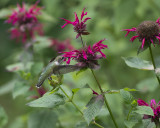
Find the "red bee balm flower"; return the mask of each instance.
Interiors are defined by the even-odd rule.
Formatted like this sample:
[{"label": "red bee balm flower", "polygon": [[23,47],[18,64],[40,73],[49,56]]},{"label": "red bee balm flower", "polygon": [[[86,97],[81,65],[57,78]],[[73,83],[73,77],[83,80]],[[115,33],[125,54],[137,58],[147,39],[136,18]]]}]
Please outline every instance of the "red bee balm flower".
[{"label": "red bee balm flower", "polygon": [[76,36],[77,39],[80,35],[88,35],[89,33],[88,31],[87,33],[86,26],[85,22],[90,19],[92,18],[88,17],[83,20],[82,20],[85,15],[87,15],[87,12],[84,13],[84,9],[86,8],[84,8],[81,15],[81,20],[79,20],[79,19],[76,12],[74,13],[75,15],[75,21],[72,22],[63,18],[61,18],[67,22],[61,27],[63,28],[68,24],[72,24],[74,27],[74,31],[78,33]]},{"label": "red bee balm flower", "polygon": [[133,42],[137,37],[141,43],[142,42],[141,48],[143,49],[144,46],[146,41],[151,44],[151,42],[154,46],[154,42],[157,40],[159,40],[159,44],[160,42],[160,23],[159,18],[156,22],[152,21],[145,21],[140,24],[137,28],[127,29],[123,29],[123,31],[127,31],[127,34],[124,36],[127,36],[130,32],[134,32],[137,34],[131,38],[131,39],[129,40]]},{"label": "red bee balm flower", "polygon": [[[101,40],[93,45],[92,48],[90,45],[78,50],[74,50],[69,52],[62,52],[65,53],[61,56],[65,57],[64,62],[65,60],[67,64],[70,64],[71,59],[74,60],[75,60],[79,63],[75,64],[84,68],[88,68],[95,69],[99,68],[99,65],[97,60],[104,57],[105,59],[106,57],[104,53],[103,54],[101,50],[107,48],[108,48],[108,46],[101,43],[106,39],[102,40]],[[99,55],[96,53],[100,53]]]},{"label": "red bee balm flower", "polygon": [[154,115],[155,116],[146,115],[145,114],[143,118],[146,119],[151,118],[154,123],[155,121],[155,124],[158,120],[159,122],[160,114],[160,101],[157,105],[156,102],[154,99],[152,99],[150,104],[148,104],[144,101],[140,99],[137,101],[139,106],[149,106],[153,109]]},{"label": "red bee balm flower", "polygon": [[34,33],[36,32],[40,35],[44,34],[43,33],[42,28],[42,24],[39,23],[37,17],[37,15],[41,14],[40,12],[41,8],[37,7],[38,2],[37,2],[28,9],[26,9],[26,7],[24,3],[23,2],[22,8],[19,4],[17,5],[18,9],[19,10],[14,10],[10,16],[9,17],[7,21],[6,19],[6,23],[9,23],[13,25],[13,28],[11,28],[11,37],[14,38],[19,39],[17,40],[22,39],[22,42],[25,42],[27,39],[32,38],[34,37]]}]

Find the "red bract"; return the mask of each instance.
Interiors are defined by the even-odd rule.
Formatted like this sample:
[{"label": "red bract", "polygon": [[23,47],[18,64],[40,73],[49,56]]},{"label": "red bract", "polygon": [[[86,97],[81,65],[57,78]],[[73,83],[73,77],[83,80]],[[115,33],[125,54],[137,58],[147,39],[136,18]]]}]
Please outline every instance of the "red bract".
[{"label": "red bract", "polygon": [[140,99],[137,101],[139,106],[149,106],[153,109],[154,115],[155,116],[146,115],[145,114],[143,118],[146,119],[151,118],[154,123],[155,121],[155,124],[158,120],[159,122],[160,114],[160,101],[157,105],[156,102],[154,99],[152,99],[150,104],[148,104],[144,101]]},{"label": "red bract", "polygon": [[58,52],[62,52],[66,50],[73,50],[74,48],[71,44],[70,39],[64,40],[65,41],[60,41],[55,39],[51,39],[51,47],[54,47],[52,48]]},{"label": "red bract", "polygon": [[145,42],[148,42],[150,45],[152,42],[153,46],[157,39],[158,40],[160,44],[160,23],[159,18],[156,22],[150,21],[145,21],[140,24],[137,28],[127,29],[123,29],[123,31],[127,31],[127,34],[124,36],[127,36],[130,32],[134,32],[137,34],[131,38],[131,39],[129,40],[133,42],[137,37],[141,43],[142,42],[141,48],[143,48],[145,44]]},{"label": "red bract", "polygon": [[[86,68],[88,67],[92,69],[97,69],[99,67],[98,62],[97,60],[104,57],[104,58],[106,57],[104,53],[103,54],[101,50],[107,48],[108,48],[108,46],[101,43],[106,39],[102,40],[101,40],[93,45],[92,48],[90,45],[78,50],[74,50],[69,52],[62,52],[65,53],[61,56],[65,57],[64,62],[65,60],[67,64],[70,64],[71,59],[74,60],[76,60],[78,63],[76,65]],[[96,54],[99,53],[101,54]]]},{"label": "red bract", "polygon": [[75,21],[72,22],[72,21],[67,20],[63,18],[61,18],[67,22],[61,27],[63,28],[68,24],[72,24],[74,27],[74,31],[78,33],[76,36],[77,39],[80,35],[87,35],[90,33],[88,32],[87,32],[86,28],[86,24],[85,24],[87,20],[91,19],[92,18],[88,17],[83,20],[82,20],[85,15],[87,15],[87,12],[84,13],[84,9],[86,8],[84,8],[81,15],[81,19],[79,21],[79,19],[76,12],[74,13],[75,15]]},{"label": "red bract", "polygon": [[12,38],[16,38],[18,40],[22,39],[22,42],[26,42],[26,40],[34,37],[35,32],[36,32],[40,35],[44,34],[43,33],[42,26],[42,24],[40,24],[37,18],[37,15],[41,14],[40,11],[42,8],[37,7],[38,2],[37,2],[28,9],[26,7],[24,3],[23,2],[22,8],[19,4],[17,5],[18,9],[19,10],[13,10],[12,14],[9,17],[6,21],[6,23],[12,24],[13,28],[11,28],[10,33],[11,31],[11,36]]}]

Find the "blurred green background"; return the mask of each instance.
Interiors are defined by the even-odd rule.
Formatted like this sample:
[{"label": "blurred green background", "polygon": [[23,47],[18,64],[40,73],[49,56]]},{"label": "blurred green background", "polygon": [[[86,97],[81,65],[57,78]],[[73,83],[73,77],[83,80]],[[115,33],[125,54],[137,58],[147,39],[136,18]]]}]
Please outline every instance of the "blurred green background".
[{"label": "blurred green background", "polygon": [[[61,25],[65,22],[59,18],[64,18],[73,21],[74,19],[74,12],[77,12],[79,17],[84,7],[85,7],[88,14],[87,16],[93,18],[87,21],[87,28],[90,33],[88,36],[83,36],[84,41],[88,44],[92,44],[102,39],[106,38],[105,44],[110,48],[103,51],[108,58],[99,61],[101,68],[96,71],[97,76],[104,89],[110,89],[117,90],[126,87],[139,89],[143,89],[147,90],[143,92],[134,92],[133,94],[135,98],[141,98],[148,102],[153,98],[157,100],[157,103],[160,100],[158,87],[151,82],[149,84],[142,82],[146,79],[154,77],[154,73],[150,71],[144,71],[128,67],[121,57],[137,56],[137,50],[141,43],[136,39],[132,44],[129,40],[134,34],[129,34],[125,39],[126,32],[120,31],[123,29],[127,29],[138,26],[142,21],[147,20],[156,21],[160,16],[160,0],[41,0],[39,6],[43,6],[45,13],[51,16],[53,20],[41,20],[45,32],[44,36],[60,40],[64,40],[70,38],[72,44],[76,49],[81,47],[80,39],[75,39],[76,34],[71,25],[67,25],[65,28],[61,29]],[[0,40],[1,42],[0,53],[0,104],[5,110],[8,116],[8,122],[5,128],[23,128],[27,127],[28,114],[39,109],[35,108],[33,109],[25,105],[28,102],[25,96],[21,96],[14,99],[12,97],[12,90],[13,86],[12,79],[16,80],[16,74],[6,71],[6,66],[16,62],[19,51],[23,51],[23,44],[10,39],[10,35],[7,30],[12,26],[5,23],[4,24],[5,18],[0,18]],[[62,126],[66,128],[79,127],[75,125],[83,120],[80,115],[70,103],[67,104],[54,110],[57,114]],[[89,70],[86,71],[76,78],[74,73],[71,73],[64,76],[65,87],[69,90],[80,86],[81,87],[88,83],[93,89],[98,90],[98,89],[92,75]],[[123,121],[126,115],[124,106],[122,100],[118,94],[111,95],[107,95],[107,99],[108,99],[113,112],[119,124],[123,128]],[[87,103],[92,95],[91,90],[83,89],[76,94],[75,101],[82,109]],[[49,60],[58,54],[51,48],[45,48],[42,53],[37,55],[37,61],[43,61],[46,65]],[[33,4],[36,2],[32,0],[0,0],[0,9],[15,7],[17,3],[21,3],[24,2],[28,4]],[[111,128],[114,127],[109,115],[107,117],[107,121],[103,109],[98,118],[98,122],[107,128]],[[148,49],[138,56],[143,59],[150,60],[150,55]],[[160,53],[159,46],[155,46],[153,52],[155,58],[159,58]],[[7,86],[4,92],[1,87]],[[141,83],[140,88],[138,83]],[[96,127],[91,125],[90,127]]]}]

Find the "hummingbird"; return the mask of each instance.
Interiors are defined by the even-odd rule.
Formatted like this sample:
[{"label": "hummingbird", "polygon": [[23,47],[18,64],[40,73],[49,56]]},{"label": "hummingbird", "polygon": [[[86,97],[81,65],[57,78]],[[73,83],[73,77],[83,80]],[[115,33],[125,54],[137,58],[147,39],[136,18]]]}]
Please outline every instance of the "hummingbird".
[{"label": "hummingbird", "polygon": [[62,56],[57,56],[55,59],[50,61],[50,62],[45,68],[40,75],[38,82],[36,85],[37,88],[41,87],[41,86],[45,80],[45,79],[50,78],[50,77],[52,74],[57,75],[61,75],[71,72],[76,71],[81,69],[82,67],[75,65],[62,65],[63,62],[65,58]]}]

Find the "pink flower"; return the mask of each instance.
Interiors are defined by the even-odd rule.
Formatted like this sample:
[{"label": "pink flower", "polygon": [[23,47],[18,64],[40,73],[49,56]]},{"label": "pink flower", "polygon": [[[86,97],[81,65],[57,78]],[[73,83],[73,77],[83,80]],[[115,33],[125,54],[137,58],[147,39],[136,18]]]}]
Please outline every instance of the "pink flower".
[{"label": "pink flower", "polygon": [[145,43],[148,42],[150,46],[151,42],[154,46],[154,42],[155,44],[158,39],[160,45],[160,23],[159,19],[160,21],[160,17],[156,22],[150,21],[145,21],[140,24],[137,28],[127,29],[123,29],[123,31],[127,31],[127,35],[126,33],[125,38],[130,32],[134,32],[137,34],[131,38],[131,39],[129,40],[133,42],[137,37],[141,43],[142,41],[141,49],[142,47],[142,50],[145,45],[149,45]]},{"label": "pink flower", "polygon": [[146,119],[151,118],[153,122],[155,122],[156,123],[158,119],[159,121],[160,115],[160,101],[157,105],[155,99],[152,99],[150,104],[148,104],[144,101],[140,99],[137,101],[139,106],[149,106],[153,109],[154,115],[155,116],[146,115],[145,114],[143,118]]},{"label": "pink flower", "polygon": [[17,5],[18,9],[19,10],[13,10],[12,14],[9,17],[6,21],[6,23],[12,24],[13,27],[12,27],[10,31],[11,33],[11,38],[15,38],[19,41],[20,40],[22,40],[22,42],[26,42],[27,39],[34,38],[34,35],[36,31],[37,33],[37,34],[41,35],[43,34],[42,25],[43,24],[40,24],[37,18],[37,15],[41,14],[40,10],[42,9],[38,7],[37,6],[38,2],[37,2],[28,9],[26,7],[24,3],[23,2],[22,8],[19,4]]},{"label": "pink flower", "polygon": [[72,21],[67,20],[63,18],[61,18],[67,22],[62,26],[60,27],[63,28],[67,25],[70,24],[72,24],[74,27],[74,31],[78,33],[76,36],[76,40],[80,35],[87,35],[90,33],[88,32],[87,32],[86,28],[86,24],[85,24],[87,20],[91,19],[92,18],[88,17],[83,20],[82,20],[85,15],[87,15],[87,12],[84,13],[84,9],[86,8],[84,8],[81,15],[81,19],[79,21],[79,19],[76,12],[74,13],[75,15],[75,21],[72,22]]},{"label": "pink flower", "polygon": [[52,48],[58,52],[64,52],[66,50],[73,50],[74,48],[71,44],[70,39],[64,40],[65,41],[60,41],[55,39],[51,39],[51,47],[54,47]]},{"label": "pink flower", "polygon": [[[96,69],[99,68],[99,65],[97,60],[101,58],[106,58],[105,54],[100,50],[104,49],[109,47],[108,46],[101,43],[106,39],[102,40],[101,40],[93,45],[92,48],[90,45],[85,47],[85,48],[77,50],[75,50],[68,52],[61,52],[65,54],[61,55],[66,58],[63,60],[66,61],[67,64],[70,64],[70,61],[73,60],[77,61],[78,63],[76,65],[86,68]],[[99,53],[101,54],[98,54]]]}]

